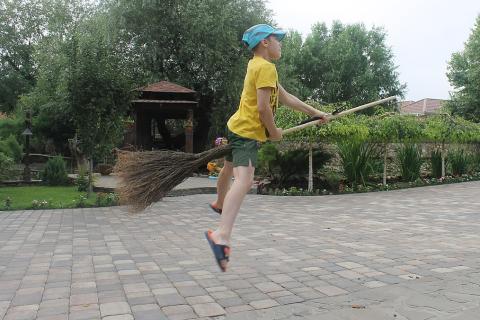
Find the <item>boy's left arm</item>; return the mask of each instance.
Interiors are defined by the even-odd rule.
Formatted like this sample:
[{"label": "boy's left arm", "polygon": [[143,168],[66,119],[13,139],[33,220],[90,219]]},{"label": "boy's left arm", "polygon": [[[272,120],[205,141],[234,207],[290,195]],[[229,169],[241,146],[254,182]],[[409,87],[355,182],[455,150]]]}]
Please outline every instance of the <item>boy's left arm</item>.
[{"label": "boy's left arm", "polygon": [[311,116],[317,116],[321,118],[322,122],[327,122],[328,118],[327,117],[329,114],[321,111],[305,103],[299,99],[295,96],[289,93],[278,83],[279,91],[279,102],[293,109],[307,114]]}]

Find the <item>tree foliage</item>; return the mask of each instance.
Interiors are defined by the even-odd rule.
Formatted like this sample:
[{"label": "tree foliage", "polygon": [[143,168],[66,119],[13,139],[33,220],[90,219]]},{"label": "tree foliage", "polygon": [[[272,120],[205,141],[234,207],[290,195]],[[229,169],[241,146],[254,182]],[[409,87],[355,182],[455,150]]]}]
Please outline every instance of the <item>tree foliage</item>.
[{"label": "tree foliage", "polygon": [[380,28],[373,28],[369,30],[362,24],[345,25],[337,21],[332,24],[330,29],[323,23],[318,23],[313,26],[303,45],[298,66],[298,70],[304,86],[310,89],[312,98],[326,103],[347,102],[351,105],[358,105],[384,97],[393,95],[402,96],[406,86],[399,83],[398,74],[393,63],[393,55],[390,48],[386,44],[386,33]]},{"label": "tree foliage", "polygon": [[68,41],[67,58],[69,65],[66,77],[66,101],[67,109],[73,120],[79,138],[82,151],[91,157],[95,152],[103,155],[115,146],[123,133],[123,116],[125,116],[129,106],[131,96],[130,91],[131,85],[123,67],[121,58],[117,53],[109,38],[107,20],[100,16],[95,16],[83,24],[79,25]]},{"label": "tree foliage", "polygon": [[[339,118],[321,126],[313,126],[286,136],[284,138],[293,142],[302,143],[306,141],[315,142],[333,142],[348,139],[358,139],[375,143],[408,142],[412,143],[419,142],[448,143],[480,143],[480,125],[457,116],[451,116],[446,114],[424,117],[419,117],[412,115],[404,115],[391,112],[369,116],[358,114],[353,114]],[[277,125],[282,128],[289,128],[297,125],[307,117],[303,114],[284,108],[279,108],[276,118]],[[317,103],[312,103],[316,107],[329,113],[334,107],[330,105],[320,107]]]},{"label": "tree foliage", "polygon": [[480,14],[477,18],[476,23],[469,38],[465,44],[464,50],[453,54],[448,66],[447,76],[451,84],[456,90],[452,95],[452,100],[448,105],[454,115],[459,115],[465,118],[476,122],[480,122]]},{"label": "tree foliage", "polygon": [[13,110],[16,105],[18,95],[28,92],[35,83],[35,74],[34,47],[41,37],[45,26],[44,12],[45,9],[41,1],[35,0],[30,1],[26,0],[2,0],[0,3],[0,36],[0,111],[9,112]]}]

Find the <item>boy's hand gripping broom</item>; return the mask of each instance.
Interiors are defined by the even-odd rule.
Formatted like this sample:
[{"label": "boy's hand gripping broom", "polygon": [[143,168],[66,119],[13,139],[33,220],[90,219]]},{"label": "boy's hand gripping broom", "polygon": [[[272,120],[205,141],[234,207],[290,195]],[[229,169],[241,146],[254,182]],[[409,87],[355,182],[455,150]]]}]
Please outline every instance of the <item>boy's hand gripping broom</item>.
[{"label": "boy's hand gripping broom", "polygon": [[[120,179],[120,186],[117,190],[120,196],[121,203],[129,205],[135,211],[141,211],[151,204],[160,200],[176,186],[192,175],[197,169],[202,167],[212,160],[221,158],[228,154],[231,148],[229,145],[224,145],[196,154],[186,153],[167,150],[138,152],[122,151],[118,151],[118,160],[114,170],[117,175]],[[326,117],[330,120],[390,101],[395,99],[394,96],[386,98],[328,116]],[[283,134],[288,134],[317,124],[321,122],[318,118],[312,118],[302,124],[288,129],[283,130]]]}]

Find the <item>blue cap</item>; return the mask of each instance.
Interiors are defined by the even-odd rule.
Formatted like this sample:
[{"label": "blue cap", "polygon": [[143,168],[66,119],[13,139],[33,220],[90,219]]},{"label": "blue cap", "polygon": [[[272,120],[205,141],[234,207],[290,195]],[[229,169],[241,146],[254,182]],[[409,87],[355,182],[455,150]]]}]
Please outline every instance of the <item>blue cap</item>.
[{"label": "blue cap", "polygon": [[283,39],[287,32],[280,29],[276,29],[269,25],[265,24],[259,24],[251,27],[245,31],[243,35],[242,40],[247,46],[249,50],[253,50],[257,45],[260,41],[266,38],[271,35],[275,35],[278,39],[280,41]]}]

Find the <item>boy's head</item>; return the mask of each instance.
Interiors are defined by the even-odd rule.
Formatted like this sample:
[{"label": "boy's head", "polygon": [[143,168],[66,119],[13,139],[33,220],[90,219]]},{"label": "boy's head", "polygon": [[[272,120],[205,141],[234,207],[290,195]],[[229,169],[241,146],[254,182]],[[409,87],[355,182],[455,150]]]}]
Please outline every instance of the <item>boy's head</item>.
[{"label": "boy's head", "polygon": [[282,30],[273,28],[272,26],[265,24],[259,24],[251,27],[245,31],[243,35],[242,40],[248,48],[250,50],[255,52],[259,47],[263,47],[267,48],[271,44],[273,50],[275,50],[279,43],[285,36],[286,32]]}]

